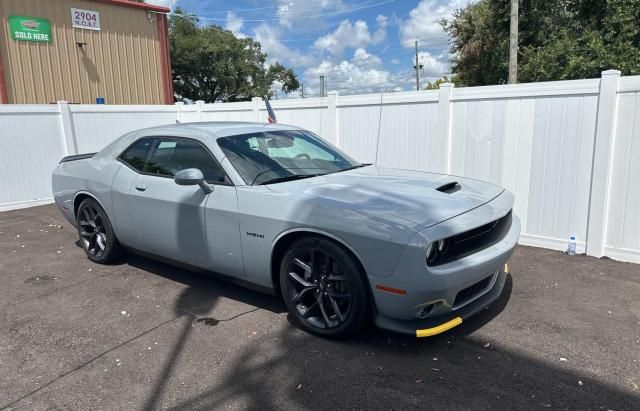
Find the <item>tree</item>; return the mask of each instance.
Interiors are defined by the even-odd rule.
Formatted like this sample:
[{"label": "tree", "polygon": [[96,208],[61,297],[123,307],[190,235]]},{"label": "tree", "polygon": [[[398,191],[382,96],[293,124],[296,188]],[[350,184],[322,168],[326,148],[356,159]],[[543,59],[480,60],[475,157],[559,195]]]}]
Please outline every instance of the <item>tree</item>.
[{"label": "tree", "polygon": [[[602,71],[608,69],[619,69],[624,75],[640,74],[640,27],[637,23],[640,18],[640,0],[521,0],[519,23],[519,82],[545,81],[599,77]],[[505,83],[508,77],[508,47],[510,0],[481,0],[455,12],[451,21],[441,21],[442,25],[452,38],[452,72],[461,85],[470,86]]]},{"label": "tree", "polygon": [[495,1],[481,0],[479,2],[470,4],[466,7],[455,11],[451,21],[441,20],[444,30],[452,37],[451,50],[453,57],[451,61],[451,71],[457,78],[461,85],[473,86],[487,84],[498,84],[506,82],[508,74],[508,26],[505,31],[504,24],[500,25],[500,10],[496,10]]},{"label": "tree", "polygon": [[283,92],[287,94],[300,88],[300,84],[292,68],[286,68],[279,63],[276,63],[270,66],[267,72],[267,77],[271,79],[275,83],[279,84]]},{"label": "tree", "polygon": [[299,84],[294,72],[278,63],[266,68],[266,54],[262,52],[260,43],[250,38],[238,38],[231,32],[214,25],[201,26],[197,17],[193,15],[187,15],[178,7],[169,20],[169,28],[174,90],[178,97],[211,102],[220,101],[249,101],[252,97],[270,95],[269,91],[274,81],[278,82],[283,92],[288,93],[298,88]]},{"label": "tree", "polygon": [[442,78],[438,79],[433,82],[429,81],[427,85],[422,89],[427,90],[432,90],[439,89],[441,84],[446,83],[456,83],[456,79],[455,78],[449,79],[446,75]]}]

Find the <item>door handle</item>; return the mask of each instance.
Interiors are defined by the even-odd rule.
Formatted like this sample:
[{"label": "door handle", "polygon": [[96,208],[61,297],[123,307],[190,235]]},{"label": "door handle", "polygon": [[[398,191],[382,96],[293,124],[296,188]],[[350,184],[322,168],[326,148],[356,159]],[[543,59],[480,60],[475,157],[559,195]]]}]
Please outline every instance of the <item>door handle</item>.
[{"label": "door handle", "polygon": [[143,192],[144,191],[147,189],[147,186],[143,184],[136,184],[135,187],[136,190],[139,191]]}]

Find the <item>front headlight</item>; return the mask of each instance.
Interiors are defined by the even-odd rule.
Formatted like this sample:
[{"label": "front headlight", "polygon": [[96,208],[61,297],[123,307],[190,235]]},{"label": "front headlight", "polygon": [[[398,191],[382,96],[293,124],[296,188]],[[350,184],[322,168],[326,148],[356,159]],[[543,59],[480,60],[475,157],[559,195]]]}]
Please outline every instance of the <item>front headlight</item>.
[{"label": "front headlight", "polygon": [[449,246],[449,242],[446,238],[441,240],[435,241],[431,243],[427,246],[426,255],[426,259],[427,265],[432,265],[441,257],[447,253]]},{"label": "front headlight", "polygon": [[437,256],[437,243],[435,242],[431,242],[427,247],[427,252],[426,259],[428,264],[434,263],[433,262]]},{"label": "front headlight", "polygon": [[441,240],[440,239],[437,243],[438,251],[441,255],[445,254],[448,248],[448,241],[445,239]]}]

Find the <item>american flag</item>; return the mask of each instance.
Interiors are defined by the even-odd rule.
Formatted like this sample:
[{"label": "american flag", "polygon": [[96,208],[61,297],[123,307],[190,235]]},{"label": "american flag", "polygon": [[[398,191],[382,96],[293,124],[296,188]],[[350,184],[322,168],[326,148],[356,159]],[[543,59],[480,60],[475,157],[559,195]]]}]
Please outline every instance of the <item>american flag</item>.
[{"label": "american flag", "polygon": [[277,123],[277,120],[274,112],[270,104],[269,100],[267,96],[264,96],[263,99],[265,103],[268,115],[268,122],[271,123]]}]

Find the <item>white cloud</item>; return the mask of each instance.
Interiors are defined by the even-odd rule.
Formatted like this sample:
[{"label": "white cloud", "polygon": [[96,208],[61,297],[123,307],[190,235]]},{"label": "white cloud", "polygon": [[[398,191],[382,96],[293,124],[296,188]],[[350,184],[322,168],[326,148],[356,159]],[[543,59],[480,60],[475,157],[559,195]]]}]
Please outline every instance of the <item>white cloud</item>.
[{"label": "white cloud", "polygon": [[280,24],[288,28],[292,28],[294,23],[298,23],[302,20],[304,25],[314,24],[309,20],[320,20],[323,13],[343,10],[347,9],[343,0],[317,0],[313,1],[305,0],[278,0],[278,8],[276,13]]},{"label": "white cloud", "polygon": [[145,3],[153,5],[168,7],[172,8],[172,10],[177,2],[177,0],[146,0]]},{"label": "white cloud", "polygon": [[[418,53],[418,59],[422,67],[422,72],[425,77],[432,78],[439,78],[443,76],[448,70],[448,64],[441,60],[447,56],[441,55],[437,58],[433,57],[429,52],[425,51]],[[415,57],[414,59],[411,61],[415,61]]]},{"label": "white cloud", "polygon": [[312,46],[317,50],[326,50],[335,55],[340,55],[347,48],[355,48],[378,44],[385,40],[386,34],[386,27],[388,23],[386,16],[377,16],[378,27],[376,31],[370,32],[367,22],[359,20],[353,23],[348,20],[343,20],[334,31],[318,38]]},{"label": "white cloud", "polygon": [[419,4],[409,12],[409,18],[400,22],[400,36],[403,46],[408,47],[413,47],[416,39],[423,45],[435,48],[440,48],[447,47],[447,43],[448,39],[439,22],[443,18],[448,19],[456,9],[462,8],[477,0],[421,0]]},{"label": "white cloud", "polygon": [[389,24],[389,20],[387,16],[383,15],[379,15],[376,17],[376,21],[380,29],[385,29],[388,25]]},{"label": "white cloud", "polygon": [[366,66],[378,66],[382,65],[382,61],[379,57],[369,53],[363,48],[359,48],[354,51],[354,54],[352,60],[355,64],[361,67]]},{"label": "white cloud", "polygon": [[389,91],[397,85],[399,79],[384,68],[379,57],[369,53],[364,48],[358,48],[351,59],[338,62],[334,62],[329,60],[324,60],[319,64],[306,70],[305,75],[310,90],[319,89],[319,76],[324,74],[326,81],[326,86],[328,91],[335,90],[343,94],[363,93],[381,91]]},{"label": "white cloud", "polygon": [[316,60],[311,56],[303,54],[298,50],[289,48],[279,40],[279,30],[267,24],[262,24],[254,29],[254,37],[261,45],[264,52],[268,54],[267,62],[271,64],[277,61],[281,63],[296,66],[313,64]]},{"label": "white cloud", "polygon": [[244,19],[238,16],[234,12],[228,11],[226,18],[227,20],[225,25],[225,29],[231,31],[236,37],[241,38],[247,37],[241,31],[244,25]]}]

